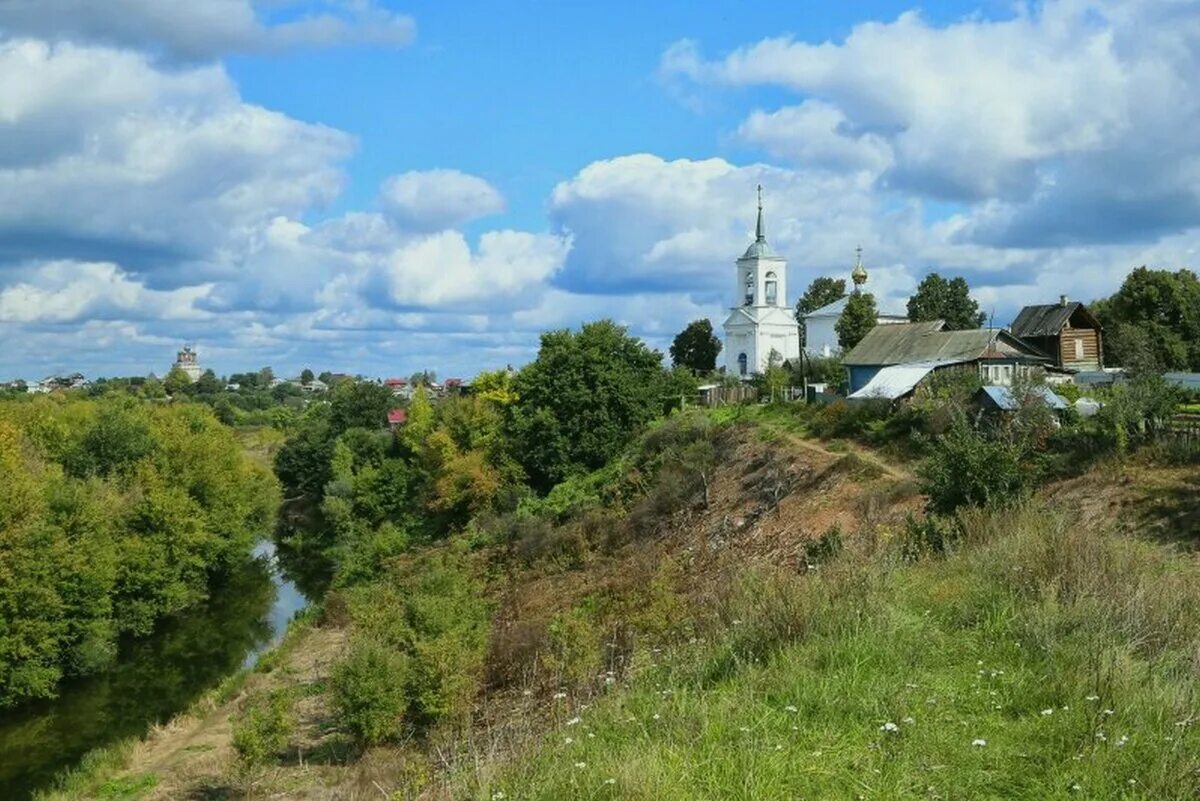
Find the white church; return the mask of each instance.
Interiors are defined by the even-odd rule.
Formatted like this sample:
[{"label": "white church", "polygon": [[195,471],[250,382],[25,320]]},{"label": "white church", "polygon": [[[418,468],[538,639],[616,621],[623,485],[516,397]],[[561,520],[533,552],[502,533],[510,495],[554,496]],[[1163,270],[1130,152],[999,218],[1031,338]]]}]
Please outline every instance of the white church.
[{"label": "white church", "polygon": [[[801,356],[800,331],[786,289],[786,260],[772,251],[766,241],[763,215],[761,184],[758,188],[758,210],[755,240],[736,262],[735,304],[724,324],[726,375],[745,377],[766,371],[773,352],[778,354],[780,363],[797,360]],[[835,325],[849,299],[848,295],[805,316],[805,354],[812,357],[831,356],[840,351]],[[867,279],[860,249],[851,276],[857,290],[861,290]],[[881,313],[876,321],[880,324],[907,322],[907,316]]]},{"label": "white church", "polygon": [[786,290],[786,260],[774,253],[766,242],[762,202],[762,185],[758,189],[758,210],[755,240],[736,262],[736,303],[724,324],[726,364],[726,374],[745,377],[766,371],[773,351],[781,361],[794,361],[800,357],[799,329]]}]

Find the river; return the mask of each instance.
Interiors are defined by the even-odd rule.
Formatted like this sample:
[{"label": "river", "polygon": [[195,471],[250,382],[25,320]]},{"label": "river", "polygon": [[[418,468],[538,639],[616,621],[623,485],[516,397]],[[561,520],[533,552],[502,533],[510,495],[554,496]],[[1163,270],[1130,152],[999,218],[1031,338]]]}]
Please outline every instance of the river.
[{"label": "river", "polygon": [[251,666],[260,654],[278,642],[292,616],[308,603],[303,593],[280,565],[273,542],[265,541],[256,546],[253,559],[212,586],[209,601],[161,623],[150,636],[122,641],[116,663],[104,673],[63,683],[56,699],[31,703],[0,713],[0,799],[16,801],[29,798],[35,790],[49,785],[58,772],[74,765],[90,750],[145,733],[152,725],[172,718],[237,669]]}]

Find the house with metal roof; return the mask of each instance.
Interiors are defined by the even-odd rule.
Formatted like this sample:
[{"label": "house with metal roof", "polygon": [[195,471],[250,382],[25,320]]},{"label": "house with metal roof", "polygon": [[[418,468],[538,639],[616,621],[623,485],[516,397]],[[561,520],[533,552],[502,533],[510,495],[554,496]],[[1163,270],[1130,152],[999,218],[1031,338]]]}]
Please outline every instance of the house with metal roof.
[{"label": "house with metal roof", "polygon": [[930,374],[938,370],[954,367],[969,367],[978,370],[981,379],[985,384],[1010,385],[1014,379],[1029,373],[1032,368],[1044,366],[1051,360],[1029,344],[1003,330],[993,329],[945,331],[943,320],[925,322],[876,325],[842,360],[848,370],[851,398],[883,397],[893,399],[906,395]]},{"label": "house with metal roof", "polygon": [[1096,316],[1080,302],[1068,300],[1066,296],[1061,296],[1058,304],[1034,305],[1024,307],[1010,326],[1011,332],[1049,356],[1053,367],[1074,372],[1103,370],[1102,327]]}]

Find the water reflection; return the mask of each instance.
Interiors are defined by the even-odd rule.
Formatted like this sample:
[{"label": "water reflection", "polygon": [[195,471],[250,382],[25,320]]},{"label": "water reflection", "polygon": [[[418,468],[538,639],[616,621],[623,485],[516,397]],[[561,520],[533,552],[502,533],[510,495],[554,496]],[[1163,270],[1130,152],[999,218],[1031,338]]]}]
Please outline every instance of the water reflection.
[{"label": "water reflection", "polygon": [[266,542],[257,547],[254,559],[213,586],[210,601],[182,615],[163,622],[152,636],[122,642],[117,663],[106,673],[63,684],[58,699],[34,703],[0,714],[0,799],[22,799],[49,782],[59,770],[76,763],[88,750],[145,732],[151,725],[176,715],[224,677],[249,664],[280,637],[292,615],[306,604],[305,596],[278,569],[273,544]]}]

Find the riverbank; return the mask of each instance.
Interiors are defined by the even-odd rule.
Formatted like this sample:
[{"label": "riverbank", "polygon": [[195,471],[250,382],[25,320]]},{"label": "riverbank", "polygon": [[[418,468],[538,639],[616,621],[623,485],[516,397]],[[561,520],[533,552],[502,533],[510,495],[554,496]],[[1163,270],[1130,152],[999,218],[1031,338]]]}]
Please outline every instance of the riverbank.
[{"label": "riverbank", "polygon": [[163,722],[203,703],[208,698],[228,691],[228,683],[281,640],[292,617],[309,602],[277,564],[274,543],[262,541],[246,564],[213,586],[212,598],[187,613],[165,621],[152,635],[123,642],[116,664],[102,673],[64,684],[55,699],[28,704],[6,713],[0,726],[0,784],[5,799],[23,799],[52,785],[63,771],[111,763],[113,756]]}]

